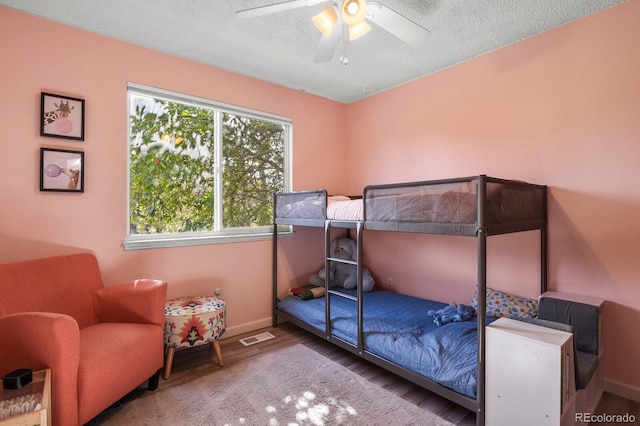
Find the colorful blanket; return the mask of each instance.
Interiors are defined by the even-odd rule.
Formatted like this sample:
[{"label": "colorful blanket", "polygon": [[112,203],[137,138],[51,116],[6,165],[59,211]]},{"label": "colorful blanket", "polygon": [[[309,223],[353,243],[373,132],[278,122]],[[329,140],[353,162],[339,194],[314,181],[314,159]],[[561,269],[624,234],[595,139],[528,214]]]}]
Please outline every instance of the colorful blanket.
[{"label": "colorful blanket", "polygon": [[312,285],[307,285],[301,287],[289,289],[289,294],[302,300],[308,300],[325,296],[325,288],[320,286]]}]

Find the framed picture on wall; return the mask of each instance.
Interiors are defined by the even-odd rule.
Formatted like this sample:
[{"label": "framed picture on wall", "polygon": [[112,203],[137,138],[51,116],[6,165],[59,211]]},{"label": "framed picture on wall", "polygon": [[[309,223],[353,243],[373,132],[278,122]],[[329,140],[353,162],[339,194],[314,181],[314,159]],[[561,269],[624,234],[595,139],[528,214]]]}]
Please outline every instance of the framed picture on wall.
[{"label": "framed picture on wall", "polygon": [[84,141],[84,129],[85,101],[81,99],[41,92],[41,106],[40,135],[44,136]]},{"label": "framed picture on wall", "polygon": [[84,152],[78,151],[48,148],[40,148],[40,191],[84,192]]}]

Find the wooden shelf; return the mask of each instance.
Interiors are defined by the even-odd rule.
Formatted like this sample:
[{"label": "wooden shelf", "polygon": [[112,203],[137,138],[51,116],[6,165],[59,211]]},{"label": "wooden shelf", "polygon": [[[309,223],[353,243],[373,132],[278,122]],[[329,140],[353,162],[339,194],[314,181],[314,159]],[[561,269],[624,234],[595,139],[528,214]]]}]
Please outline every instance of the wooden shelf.
[{"label": "wooden shelf", "polygon": [[50,369],[33,372],[33,379],[31,383],[19,389],[12,390],[0,389],[0,401],[6,400],[22,396],[39,393],[42,394],[41,408],[37,410],[8,418],[0,421],[0,426],[32,426],[34,425],[47,426],[51,425],[50,401],[51,395],[51,373]]}]

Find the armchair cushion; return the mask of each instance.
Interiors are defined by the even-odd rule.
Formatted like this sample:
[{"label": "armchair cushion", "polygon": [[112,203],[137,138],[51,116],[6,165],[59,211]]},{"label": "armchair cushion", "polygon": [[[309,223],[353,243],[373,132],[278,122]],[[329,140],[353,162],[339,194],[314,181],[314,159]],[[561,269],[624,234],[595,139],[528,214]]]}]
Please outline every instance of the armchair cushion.
[{"label": "armchair cushion", "polygon": [[149,348],[157,345],[158,339],[163,340],[163,329],[155,325],[149,324],[128,324],[111,322],[97,324],[80,330],[80,358],[78,374],[78,403],[80,424],[84,424],[101,412],[107,407],[115,403],[149,377],[150,373],[141,376],[138,371],[142,365],[148,364],[158,366],[163,366],[163,350],[149,352]]}]

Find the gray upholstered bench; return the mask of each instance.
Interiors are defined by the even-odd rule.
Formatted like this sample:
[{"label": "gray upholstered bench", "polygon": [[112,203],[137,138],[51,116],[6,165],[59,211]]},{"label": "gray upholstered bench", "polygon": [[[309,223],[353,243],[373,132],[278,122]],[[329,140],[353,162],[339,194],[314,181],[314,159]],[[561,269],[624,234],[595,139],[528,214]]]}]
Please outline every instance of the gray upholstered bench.
[{"label": "gray upholstered bench", "polygon": [[603,312],[604,300],[599,298],[556,292],[547,292],[540,296],[539,302],[538,319],[569,325],[573,331],[575,348],[574,353],[575,365],[576,397],[576,412],[593,412],[602,394],[604,387],[604,358],[603,329]]}]

